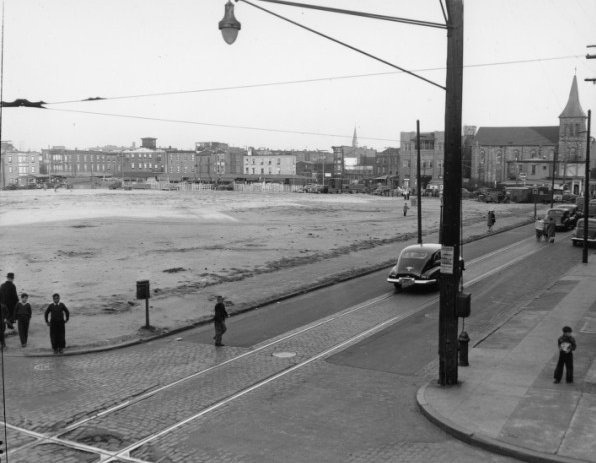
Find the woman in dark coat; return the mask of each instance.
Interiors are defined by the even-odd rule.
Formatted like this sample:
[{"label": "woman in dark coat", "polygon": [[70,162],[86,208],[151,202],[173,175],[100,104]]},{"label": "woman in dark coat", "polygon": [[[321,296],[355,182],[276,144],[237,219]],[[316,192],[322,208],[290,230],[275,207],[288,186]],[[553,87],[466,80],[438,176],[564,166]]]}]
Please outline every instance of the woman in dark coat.
[{"label": "woman in dark coat", "polygon": [[553,243],[555,238],[556,226],[555,220],[553,217],[549,217],[545,228],[546,236],[549,242]]}]

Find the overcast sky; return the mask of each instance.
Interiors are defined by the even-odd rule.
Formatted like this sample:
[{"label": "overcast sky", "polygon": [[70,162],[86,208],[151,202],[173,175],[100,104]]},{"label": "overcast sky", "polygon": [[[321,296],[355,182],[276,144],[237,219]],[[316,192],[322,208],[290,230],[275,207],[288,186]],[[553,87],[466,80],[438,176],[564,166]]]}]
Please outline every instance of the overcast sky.
[{"label": "overcast sky", "polygon": [[[217,27],[224,13],[225,0],[5,0],[3,101],[19,98],[47,101],[49,109],[4,108],[2,118],[2,140],[10,140],[19,148],[37,150],[56,145],[79,149],[108,144],[129,146],[143,137],[156,137],[158,145],[192,149],[196,141],[221,141],[236,146],[330,150],[332,145],[349,144],[356,126],[360,143],[377,149],[399,145],[399,132],[415,130],[416,119],[420,119],[422,131],[444,130],[444,91],[240,2],[235,4],[236,17],[243,26],[234,45],[225,44]],[[596,75],[596,60],[586,60],[587,45],[596,43],[596,0],[469,0],[464,3],[465,20],[463,124],[479,126],[527,126],[556,125],[568,97],[573,76],[576,72],[583,110],[591,109],[596,101],[596,86],[583,80]],[[270,4],[253,0],[260,5],[445,85],[446,33],[441,30]],[[437,22],[443,21],[439,0],[308,0],[317,4]],[[108,98],[185,91],[189,93],[67,103],[97,96]],[[246,87],[233,89],[213,90],[224,87]]]}]

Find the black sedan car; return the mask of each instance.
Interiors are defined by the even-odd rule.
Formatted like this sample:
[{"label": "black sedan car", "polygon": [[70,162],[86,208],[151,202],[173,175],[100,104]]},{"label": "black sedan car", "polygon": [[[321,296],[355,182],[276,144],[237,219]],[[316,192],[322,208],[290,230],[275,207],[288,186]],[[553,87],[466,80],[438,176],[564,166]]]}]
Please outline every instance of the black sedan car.
[{"label": "black sedan car", "polygon": [[[436,243],[415,244],[404,248],[401,252],[396,265],[392,268],[387,279],[388,283],[393,283],[397,291],[410,287],[428,287],[437,288],[439,283],[441,262],[441,245]],[[460,268],[464,271],[464,261],[460,258]]]},{"label": "black sedan car", "polygon": [[429,243],[412,245],[405,248],[401,252],[396,265],[390,271],[387,281],[394,284],[395,288],[399,290],[412,286],[437,286],[440,273],[441,248],[440,244]]}]

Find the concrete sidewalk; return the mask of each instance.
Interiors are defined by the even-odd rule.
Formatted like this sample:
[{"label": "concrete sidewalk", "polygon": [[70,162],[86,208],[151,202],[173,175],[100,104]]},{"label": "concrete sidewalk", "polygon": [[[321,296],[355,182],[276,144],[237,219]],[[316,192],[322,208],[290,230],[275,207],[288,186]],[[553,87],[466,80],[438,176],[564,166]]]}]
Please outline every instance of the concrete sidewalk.
[{"label": "concrete sidewalk", "polygon": [[[525,461],[539,462],[596,462],[596,257],[592,252],[588,263],[575,266],[555,284],[497,330],[477,343],[469,352],[470,367],[459,367],[459,385],[442,387],[433,382],[422,387],[417,394],[418,405],[428,418],[451,434],[470,444]],[[578,345],[574,358],[574,384],[553,384],[553,374],[558,357],[557,340],[564,325],[571,326]]]}]

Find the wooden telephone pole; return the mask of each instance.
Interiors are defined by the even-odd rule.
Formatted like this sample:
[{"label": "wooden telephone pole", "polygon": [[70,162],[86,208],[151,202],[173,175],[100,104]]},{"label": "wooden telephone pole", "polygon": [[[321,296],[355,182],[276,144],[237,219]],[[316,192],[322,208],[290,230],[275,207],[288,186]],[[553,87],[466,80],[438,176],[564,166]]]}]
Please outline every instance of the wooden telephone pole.
[{"label": "wooden telephone pole", "polygon": [[442,254],[440,296],[439,329],[439,385],[453,385],[458,383],[458,319],[456,313],[456,304],[462,270],[459,265],[460,251],[461,202],[462,174],[462,96],[463,74],[463,0],[446,0],[448,25],[446,91],[445,114],[445,132],[443,212],[445,218],[442,222]]}]

